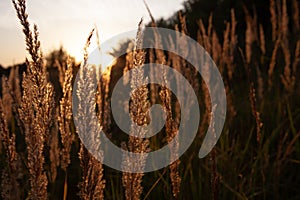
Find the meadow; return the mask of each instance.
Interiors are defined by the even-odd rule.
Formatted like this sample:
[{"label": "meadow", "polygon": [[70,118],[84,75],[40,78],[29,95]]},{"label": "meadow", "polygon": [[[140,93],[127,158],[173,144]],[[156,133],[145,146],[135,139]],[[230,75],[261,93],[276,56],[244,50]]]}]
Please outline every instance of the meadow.
[{"label": "meadow", "polygon": [[[196,40],[212,58],[221,74],[225,86],[227,102],[226,121],[221,135],[215,147],[205,158],[199,159],[198,153],[211,120],[214,107],[211,103],[207,87],[203,79],[185,59],[169,52],[156,49],[142,49],[143,43],[147,38],[143,36],[143,23],[137,24],[137,33],[135,41],[122,44],[120,48],[125,48],[127,53],[117,58],[115,63],[104,72],[94,66],[87,68],[90,43],[93,37],[101,47],[97,26],[87,31],[87,39],[84,48],[84,60],[79,64],[61,48],[48,56],[43,56],[39,37],[38,26],[30,24],[25,0],[12,0],[24,34],[28,57],[25,64],[12,67],[7,74],[1,74],[0,125],[0,147],[1,199],[105,199],[120,200],[175,199],[300,199],[300,167],[300,81],[300,39],[299,0],[269,0],[264,11],[258,4],[247,4],[248,1],[233,1],[239,2],[223,11],[226,21],[220,21],[218,13],[211,13],[206,17],[194,19],[191,15],[203,0],[186,2],[186,10],[174,14],[174,20],[169,23],[155,20],[146,4],[152,20],[147,26],[171,28]],[[147,78],[151,79],[156,77],[145,77],[143,65],[147,63],[166,64],[176,70],[186,78],[197,95],[201,116],[196,138],[186,152],[177,160],[163,169],[146,173],[131,173],[119,171],[102,164],[86,148],[78,136],[78,129],[73,120],[89,122],[78,127],[86,132],[90,141],[96,141],[95,151],[101,144],[96,134],[101,128],[113,143],[127,151],[141,153],[159,149],[175,137],[183,112],[187,112],[192,116],[193,110],[181,111],[175,95],[167,87],[154,84],[145,85],[135,90],[128,106],[133,122],[141,127],[149,124],[149,108],[156,103],[162,105],[167,113],[165,126],[158,134],[148,139],[130,136],[120,129],[112,115],[110,104],[113,90],[119,78],[130,69],[134,71],[132,77],[123,83],[135,88]],[[167,42],[160,38],[154,36],[153,43],[158,46],[163,43],[170,45],[186,45],[179,37]],[[72,109],[74,98],[79,105],[76,120]],[[165,83],[169,81],[166,72],[157,71],[153,68],[155,74],[163,74]],[[90,85],[97,73],[103,74],[98,79],[97,85]],[[129,130],[139,135],[145,134],[137,128]],[[89,114],[90,110],[95,111],[98,123]],[[198,56],[192,49],[187,53],[191,56]],[[143,168],[147,158],[136,166]],[[78,87],[73,87],[76,75],[78,79]],[[171,147],[176,152],[179,148],[179,143]],[[94,87],[98,88],[96,94],[89,90]],[[176,90],[185,91],[179,83]],[[118,109],[125,109],[121,101]],[[115,55],[121,50],[116,49],[111,55]],[[95,98],[95,102],[88,101],[89,98]],[[124,156],[122,162],[128,162]]]}]

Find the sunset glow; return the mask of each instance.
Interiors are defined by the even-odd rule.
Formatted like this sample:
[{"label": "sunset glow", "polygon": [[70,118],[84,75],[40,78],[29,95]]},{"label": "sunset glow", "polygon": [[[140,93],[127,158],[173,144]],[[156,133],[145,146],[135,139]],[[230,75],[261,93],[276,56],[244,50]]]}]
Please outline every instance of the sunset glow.
[{"label": "sunset glow", "polygon": [[[62,45],[79,62],[82,58],[82,50],[88,34],[95,24],[98,26],[100,39],[103,42],[112,37],[125,31],[136,29],[140,18],[143,17],[146,24],[150,21],[147,11],[142,0],[133,0],[129,2],[122,0],[89,0],[85,1],[77,0],[58,0],[46,1],[32,0],[27,2],[28,11],[31,13],[30,17],[30,21],[37,24],[39,29],[42,48],[45,55],[49,52],[58,48]],[[17,63],[24,62],[26,53],[25,50],[24,38],[20,29],[19,21],[16,17],[11,0],[0,1],[0,35],[1,33],[0,42],[0,65],[9,66]],[[182,8],[182,4],[183,0],[150,0],[148,3],[152,11],[155,18],[168,17],[178,10]],[[96,47],[92,42],[91,47]]]}]

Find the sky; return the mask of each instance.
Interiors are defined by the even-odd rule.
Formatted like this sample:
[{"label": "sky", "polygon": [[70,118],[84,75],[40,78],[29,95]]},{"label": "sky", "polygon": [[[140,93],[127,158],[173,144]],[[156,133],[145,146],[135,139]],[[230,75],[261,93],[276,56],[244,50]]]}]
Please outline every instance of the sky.
[{"label": "sky", "polygon": [[[145,24],[150,21],[147,11],[142,0],[27,0],[27,9],[29,16],[29,21],[38,25],[40,36],[42,50],[45,55],[53,50],[58,49],[61,45],[73,56],[79,61],[82,59],[82,52],[87,36],[94,26],[97,25],[101,42],[104,42],[114,36],[124,32],[136,29],[139,22],[142,16]],[[24,37],[22,32],[22,28],[16,16],[11,0],[0,0],[0,64],[4,66],[9,66],[23,62],[26,56]],[[147,2],[154,17],[158,19],[162,17],[166,18],[170,16],[175,12],[183,8],[182,4],[185,0],[148,0]]]}]

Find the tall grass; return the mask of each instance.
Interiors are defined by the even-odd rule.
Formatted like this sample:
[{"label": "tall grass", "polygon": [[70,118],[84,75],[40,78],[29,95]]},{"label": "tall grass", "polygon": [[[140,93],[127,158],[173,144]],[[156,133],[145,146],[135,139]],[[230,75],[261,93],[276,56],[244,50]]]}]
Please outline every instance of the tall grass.
[{"label": "tall grass", "polygon": [[[26,61],[26,70],[24,74],[19,75],[19,68],[12,68],[9,77],[2,76],[0,107],[0,144],[1,199],[174,199],[199,199],[203,198],[220,199],[299,199],[300,195],[298,191],[300,179],[298,171],[300,162],[300,142],[299,76],[300,50],[299,2],[295,0],[269,1],[270,29],[261,22],[254,8],[247,5],[242,6],[244,21],[236,17],[237,10],[231,8],[223,31],[218,33],[213,13],[205,22],[203,18],[191,23],[183,12],[178,14],[178,22],[173,29],[189,36],[189,25],[193,23],[197,24],[197,40],[213,58],[223,77],[227,95],[227,119],[219,141],[208,157],[201,160],[197,157],[199,148],[209,125],[214,107],[211,103],[207,87],[202,79],[184,58],[159,49],[164,42],[173,47],[178,46],[187,51],[186,43],[178,34],[177,38],[165,40],[154,32],[155,49],[141,49],[144,39],[141,21],[133,48],[128,48],[127,54],[120,57],[105,77],[96,77],[98,69],[94,66],[87,66],[88,50],[95,30],[99,48],[100,40],[96,29],[89,33],[84,50],[84,60],[79,69],[73,65],[70,59],[59,65],[57,79],[52,81],[42,53],[37,25],[30,27],[25,0],[12,0],[13,4],[23,29],[27,51],[30,57]],[[143,64],[148,62],[169,65],[186,77],[197,94],[201,111],[201,121],[196,139],[186,153],[168,167],[151,173],[122,173],[103,165],[87,150],[78,138],[77,133],[85,133],[86,140],[98,142],[91,144],[93,153],[97,152],[99,158],[104,156],[100,148],[101,142],[98,134],[102,129],[115,144],[126,150],[139,153],[157,149],[166,144],[175,137],[182,112],[192,113],[192,110],[181,111],[180,106],[174,95],[168,88],[169,78],[165,71],[159,72],[153,67],[151,77],[145,77]],[[110,112],[110,99],[117,73],[133,69],[133,76],[123,84],[129,84],[134,91],[128,106],[133,121],[130,131],[136,135],[142,136],[146,134],[141,127],[149,123],[149,109],[152,104],[159,103],[164,107],[167,114],[165,127],[156,136],[146,139],[125,135],[115,124]],[[79,116],[77,120],[84,122],[75,130],[72,112],[72,93],[74,89],[77,96]],[[148,78],[153,79],[163,75],[164,86],[150,85],[136,88]],[[124,156],[122,160],[124,167],[133,165],[143,170],[147,161],[147,156],[140,163],[130,163],[128,158]],[[158,26],[145,1],[153,29]],[[97,93],[93,94],[91,81],[98,78]],[[78,88],[73,88],[74,76],[78,72],[79,79]],[[57,82],[62,89],[61,94],[53,89],[53,81]],[[177,90],[183,97],[184,89],[177,80]],[[172,152],[178,151],[180,145],[179,140],[175,146],[170,147]],[[189,56],[198,56],[194,49],[188,49]],[[93,119],[88,113],[97,111],[97,119]],[[239,25],[244,22],[244,30],[238,30]],[[87,100],[94,98],[95,104]],[[201,60],[203,65],[208,64]],[[209,77],[208,71],[204,73]]]},{"label": "tall grass", "polygon": [[27,71],[23,76],[22,87],[23,91],[19,111],[21,121],[24,129],[27,154],[27,159],[26,163],[29,173],[30,190],[28,192],[28,199],[47,199],[47,189],[48,181],[44,167],[45,158],[44,155],[44,149],[45,143],[49,137],[49,128],[52,122],[53,116],[54,101],[53,96],[53,87],[48,81],[45,67],[40,47],[40,42],[38,38],[39,33],[35,24],[34,27],[34,31],[31,30],[26,11],[25,1],[21,0],[17,1],[13,1],[14,6],[21,24],[22,24],[26,42],[27,50],[31,57],[31,61],[27,60]]}]

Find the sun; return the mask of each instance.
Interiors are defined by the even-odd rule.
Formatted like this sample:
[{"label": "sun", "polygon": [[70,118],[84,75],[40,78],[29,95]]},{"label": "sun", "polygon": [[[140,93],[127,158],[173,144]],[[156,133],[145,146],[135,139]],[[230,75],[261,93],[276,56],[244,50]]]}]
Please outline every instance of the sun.
[{"label": "sun", "polygon": [[71,54],[73,53],[70,54],[75,58],[76,63],[81,63],[83,60],[83,54],[79,52],[77,53],[73,54],[75,53]]},{"label": "sun", "polygon": [[[99,54],[99,52],[91,52],[89,55],[88,59],[88,63],[95,66],[100,67],[101,65],[101,71],[103,72],[109,69],[116,61],[116,59],[112,56],[106,53],[103,53]],[[78,53],[71,54],[75,57],[76,63],[82,63],[83,59],[83,54],[82,52],[78,52]]]}]

